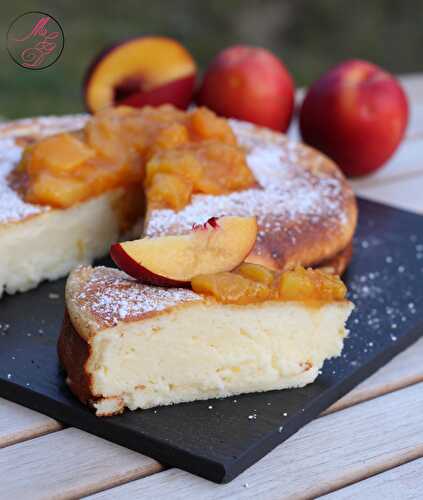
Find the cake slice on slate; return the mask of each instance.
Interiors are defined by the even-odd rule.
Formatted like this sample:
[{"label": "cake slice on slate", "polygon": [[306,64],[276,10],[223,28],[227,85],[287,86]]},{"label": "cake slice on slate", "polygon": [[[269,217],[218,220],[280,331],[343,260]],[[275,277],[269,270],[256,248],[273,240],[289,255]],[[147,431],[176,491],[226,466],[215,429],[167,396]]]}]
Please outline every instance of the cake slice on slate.
[{"label": "cake slice on slate", "polygon": [[[314,381],[325,360],[340,354],[346,334],[345,322],[354,306],[345,298],[345,287],[338,278],[302,268],[279,275],[280,299],[266,295],[267,269],[244,263],[237,271],[196,277],[191,284],[201,294],[185,288],[163,288],[140,283],[119,270],[102,267],[80,267],[71,273],[66,288],[66,313],[58,348],[61,362],[67,373],[67,384],[81,401],[94,407],[98,416],[107,416],[122,412],[126,406],[132,410],[204,399],[225,397],[242,393],[299,387]],[[232,283],[229,294],[225,296],[228,280]],[[239,290],[234,296],[234,287]]]}]

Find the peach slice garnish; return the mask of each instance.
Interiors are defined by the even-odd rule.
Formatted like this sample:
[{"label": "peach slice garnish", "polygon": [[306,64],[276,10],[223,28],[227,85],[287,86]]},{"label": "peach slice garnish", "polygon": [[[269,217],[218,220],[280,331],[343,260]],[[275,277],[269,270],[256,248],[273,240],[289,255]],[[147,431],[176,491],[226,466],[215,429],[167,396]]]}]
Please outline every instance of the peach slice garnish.
[{"label": "peach slice garnish", "polygon": [[146,105],[156,106],[167,102],[185,110],[191,100],[195,83],[196,65],[190,53],[178,42],[170,38],[150,36],[152,37],[139,37],[119,43],[101,53],[96,59],[89,69],[84,84],[85,102],[89,111],[96,112],[107,107],[126,104],[137,108]]},{"label": "peach slice garnish", "polygon": [[219,218],[211,218],[207,223],[193,226],[193,230],[188,234],[176,236],[166,236],[155,238],[148,238],[116,244],[111,247],[111,256],[117,266],[131,276],[145,283],[162,286],[189,286],[191,279],[198,275],[231,271],[241,264],[252,249],[255,243],[257,234],[257,225],[255,217],[243,217],[228,216]]}]

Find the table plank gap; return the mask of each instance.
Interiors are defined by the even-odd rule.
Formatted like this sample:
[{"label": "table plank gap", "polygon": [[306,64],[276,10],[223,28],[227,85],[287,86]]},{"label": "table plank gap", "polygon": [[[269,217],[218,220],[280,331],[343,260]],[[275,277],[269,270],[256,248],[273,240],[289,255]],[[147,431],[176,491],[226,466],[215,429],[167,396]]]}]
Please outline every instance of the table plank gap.
[{"label": "table plank gap", "polygon": [[2,473],[2,480],[0,484],[0,498],[24,498],[31,490],[31,498],[35,500],[46,499],[66,499],[80,497],[161,471],[163,467],[155,460],[85,432],[72,428],[63,430],[4,448],[0,450],[0,469]]},{"label": "table plank gap", "polygon": [[387,204],[391,206],[421,214],[423,214],[423,199],[421,195],[423,188],[423,175],[418,177],[399,181],[393,183],[380,186],[360,187],[354,187],[355,193],[367,199]]},{"label": "table plank gap", "polygon": [[43,435],[61,430],[64,426],[57,421],[38,412],[31,410],[13,402],[0,398],[0,449],[13,444]]},{"label": "table plank gap", "polygon": [[[362,180],[351,180],[351,184],[355,192],[359,193],[361,189],[385,186],[396,183],[409,180],[414,180],[418,182],[422,180],[418,178],[423,176],[423,165],[422,167],[411,169],[408,171],[398,172],[388,177],[377,179],[378,178],[371,179],[367,182],[363,182]],[[423,140],[422,145],[423,147]]]},{"label": "table plank gap", "polygon": [[357,405],[313,421],[229,484],[218,485],[174,468],[88,497],[92,500],[163,497],[170,499],[180,499],[189,497],[207,499],[223,498],[300,499],[311,498],[325,494],[423,456],[423,421],[420,417],[423,404],[423,383]]},{"label": "table plank gap", "polygon": [[423,473],[423,459],[416,459],[384,472],[375,475],[363,481],[358,482],[319,498],[322,500],[354,500],[358,498],[363,499],[388,498],[414,499],[423,498],[423,483],[422,479]]}]

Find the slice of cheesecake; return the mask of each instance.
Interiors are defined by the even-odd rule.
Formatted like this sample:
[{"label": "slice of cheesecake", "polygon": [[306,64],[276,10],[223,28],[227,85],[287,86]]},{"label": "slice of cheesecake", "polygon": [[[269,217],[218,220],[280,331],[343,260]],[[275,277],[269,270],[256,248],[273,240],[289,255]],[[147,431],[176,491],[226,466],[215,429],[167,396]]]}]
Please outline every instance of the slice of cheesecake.
[{"label": "slice of cheesecake", "polygon": [[98,416],[107,416],[122,412],[126,406],[132,410],[204,399],[225,397],[238,394],[304,386],[315,379],[325,360],[340,354],[346,334],[345,323],[354,305],[345,299],[315,303],[300,301],[281,301],[271,300],[245,305],[225,304],[187,289],[148,286],[134,280],[121,271],[103,267],[80,267],[71,273],[67,283],[66,296],[67,311],[59,341],[59,357],[66,372],[68,386],[81,401],[94,407]]}]

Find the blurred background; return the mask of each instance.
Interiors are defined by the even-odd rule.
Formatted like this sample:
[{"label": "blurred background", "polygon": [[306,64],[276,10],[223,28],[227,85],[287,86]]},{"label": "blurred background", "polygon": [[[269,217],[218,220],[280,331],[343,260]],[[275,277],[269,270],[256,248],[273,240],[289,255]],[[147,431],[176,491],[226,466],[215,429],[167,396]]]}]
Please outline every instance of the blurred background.
[{"label": "blurred background", "polygon": [[65,33],[65,47],[61,57],[53,66],[37,72],[19,67],[10,59],[5,47],[0,52],[0,116],[6,118],[78,112],[83,110],[82,93],[82,81],[87,67],[102,48],[119,39],[144,34],[159,34],[175,37],[191,51],[201,71],[221,48],[238,43],[262,46],[271,50],[283,60],[294,77],[298,87],[307,85],[336,63],[349,58],[365,58],[395,73],[409,73],[423,71],[422,51],[423,43],[423,1],[419,0],[284,0],[147,0],[92,0],[83,2],[59,0],[39,1],[15,0],[2,3],[0,24],[4,46],[8,27],[15,17],[32,10],[46,11],[58,19]]}]

